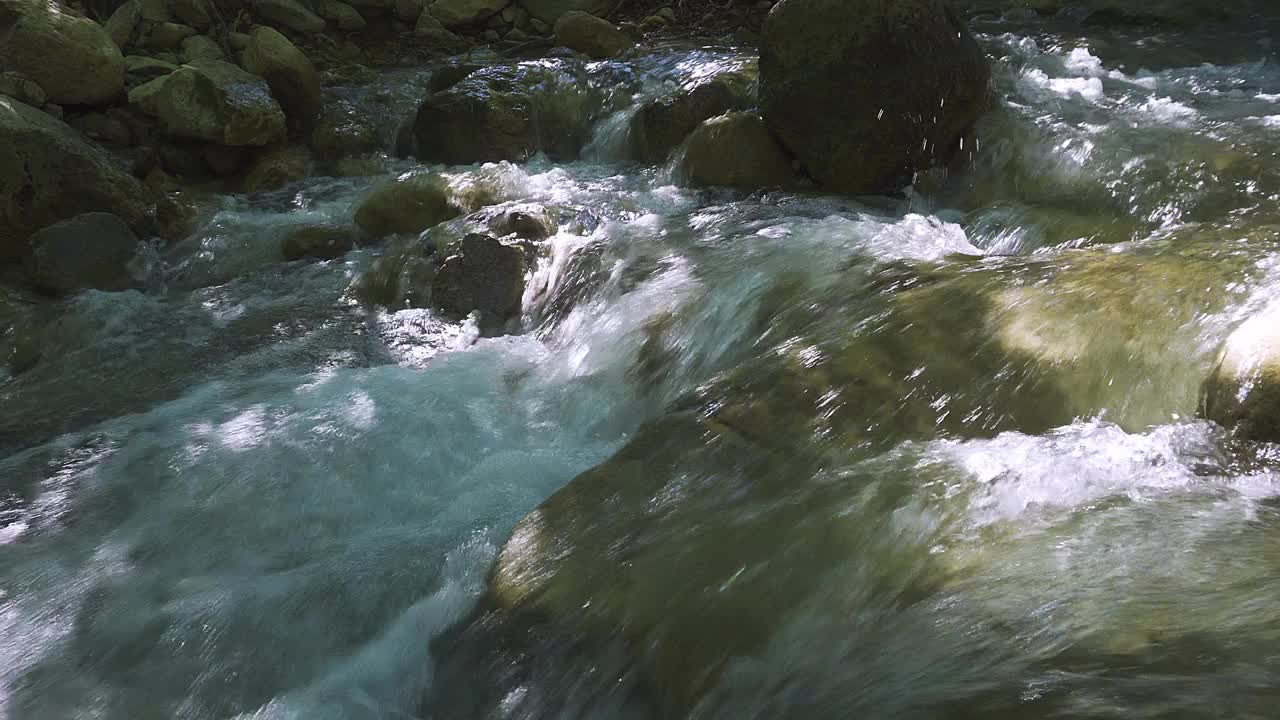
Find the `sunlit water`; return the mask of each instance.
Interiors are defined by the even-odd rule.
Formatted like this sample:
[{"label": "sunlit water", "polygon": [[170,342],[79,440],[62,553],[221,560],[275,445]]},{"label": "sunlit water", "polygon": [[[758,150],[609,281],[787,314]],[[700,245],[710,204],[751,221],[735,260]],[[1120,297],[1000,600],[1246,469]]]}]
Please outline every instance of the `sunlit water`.
[{"label": "sunlit water", "polygon": [[[821,462],[797,464],[784,500],[809,508],[802,521],[776,528],[745,572],[781,586],[803,579],[790,565],[810,523],[852,522],[843,547],[823,549],[822,578],[758,633],[762,643],[728,663],[690,711],[700,717],[1274,718],[1280,689],[1280,474],[1196,416],[1199,387],[1224,336],[1276,297],[1280,236],[1280,70],[1259,34],[1234,33],[1230,58],[1196,53],[1227,41],[1078,36],[1051,26],[979,25],[996,67],[997,107],[982,125],[969,169],[925,175],[903,198],[851,198],[678,189],[665,168],[632,168],[619,160],[630,95],[646,98],[750,59],[732,51],[672,51],[592,70],[615,93],[582,163],[449,168],[456,181],[488,183],[504,201],[541,202],[579,213],[553,237],[526,293],[524,334],[493,338],[424,310],[370,311],[351,300],[347,288],[384,250],[370,246],[328,263],[282,263],[278,243],[292,226],[349,216],[352,204],[381,178],[317,179],[269,196],[231,197],[195,236],[158,256],[149,293],[87,293],[68,301],[44,341],[42,364],[0,386],[0,718],[660,717],[665,711],[636,655],[646,637],[587,642],[546,629],[495,630],[482,602],[494,561],[516,523],[577,475],[606,461],[646,423],[680,407],[729,408],[740,432]],[[409,73],[351,93],[353,100],[403,118],[421,94],[425,73]],[[688,501],[744,523],[777,509],[728,490]],[[872,359],[810,378],[833,357]]]}]

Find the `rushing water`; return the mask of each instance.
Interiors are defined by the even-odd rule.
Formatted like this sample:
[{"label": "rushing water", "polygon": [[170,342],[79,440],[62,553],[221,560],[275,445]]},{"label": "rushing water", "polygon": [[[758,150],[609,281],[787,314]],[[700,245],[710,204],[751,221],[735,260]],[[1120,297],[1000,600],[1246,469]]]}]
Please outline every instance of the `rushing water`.
[{"label": "rushing water", "polygon": [[[156,257],[150,293],[84,294],[69,301],[43,339],[43,362],[0,387],[0,718],[658,717],[652,676],[699,672],[696,657],[726,660],[691,712],[701,717],[1274,718],[1280,692],[1280,477],[1264,451],[1246,453],[1196,414],[1199,387],[1224,336],[1280,293],[1280,76],[1263,27],[1216,37],[1080,35],[1070,25],[979,24],[994,63],[998,108],[983,122],[968,170],[924,175],[903,199],[682,190],[666,171],[617,161],[626,109],[603,119],[582,163],[447,168],[455,182],[484,183],[505,201],[542,202],[579,213],[556,235],[525,296],[525,333],[495,339],[422,310],[370,311],[351,301],[347,288],[383,251],[372,246],[327,263],[281,263],[278,242],[292,226],[348,216],[353,203],[380,178],[316,178],[277,194],[228,198],[194,237]],[[751,628],[715,616],[738,601],[684,590],[704,567],[677,559],[664,608],[649,628],[640,589],[611,640],[493,615],[483,600],[496,557],[517,523],[577,475],[607,461],[646,424],[692,402],[719,409],[743,434],[808,459],[786,469],[784,494],[679,487],[636,508],[599,506],[598,513],[657,513],[695,556],[719,527],[751,547],[712,551],[753,558],[727,578],[781,600]],[[641,99],[750,59],[730,50],[670,50],[593,70]],[[426,73],[407,73],[350,92],[352,100],[402,118],[421,94]],[[664,631],[701,621],[714,630],[697,630],[687,663],[655,667],[635,658]],[[673,463],[728,468],[693,435]],[[618,603],[617,588],[587,586],[583,616]],[[740,645],[721,633],[752,636],[751,652],[715,654]],[[413,166],[390,161],[385,178]]]}]

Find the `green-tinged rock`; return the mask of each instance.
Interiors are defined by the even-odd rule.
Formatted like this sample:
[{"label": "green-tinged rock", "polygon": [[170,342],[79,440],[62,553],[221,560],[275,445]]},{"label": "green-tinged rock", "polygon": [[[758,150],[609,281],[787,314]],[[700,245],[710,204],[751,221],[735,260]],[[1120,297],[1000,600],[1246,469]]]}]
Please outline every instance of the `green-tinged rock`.
[{"label": "green-tinged rock", "polygon": [[266,27],[257,27],[250,34],[250,40],[243,56],[243,66],[249,72],[266,80],[272,94],[284,110],[292,127],[305,128],[310,126],[322,103],[319,77],[313,65],[303,52],[276,30]]},{"label": "green-tinged rock", "polygon": [[1231,430],[1242,439],[1280,444],[1280,303],[1275,303],[1241,325],[1226,341],[1219,362],[1205,383],[1203,415]]},{"label": "green-tinged rock", "polygon": [[573,11],[563,14],[554,24],[554,32],[558,43],[595,59],[604,59],[617,56],[631,49],[635,44],[628,36],[607,20],[582,12]]},{"label": "green-tinged rock", "polygon": [[285,135],[285,116],[264,80],[228,63],[216,61],[202,61],[183,66],[176,72],[135,89],[130,94],[130,104],[157,118],[165,131],[179,137],[212,141],[227,145],[266,145],[282,140]]},{"label": "green-tinged rock", "polygon": [[0,72],[0,95],[7,96],[22,103],[37,107],[43,106],[48,102],[47,94],[38,84],[20,73],[10,71]]},{"label": "green-tinged rock", "polygon": [[38,363],[41,355],[42,327],[42,311],[48,303],[41,298],[27,292],[0,285],[0,370],[6,369],[12,375],[20,374]]},{"label": "green-tinged rock", "polygon": [[480,313],[480,326],[487,329],[500,328],[520,316],[528,269],[524,248],[517,244],[509,244],[483,234],[468,234],[463,239],[456,253],[444,259],[434,279],[432,287],[432,306],[450,315],[465,316],[473,312]]},{"label": "green-tinged rock", "polygon": [[418,158],[429,161],[462,164],[508,160],[519,161],[541,152],[558,161],[575,159],[589,137],[590,125],[596,108],[579,67],[558,60],[479,69],[444,91],[430,95],[419,108],[414,125]]},{"label": "green-tinged rock", "polygon": [[243,184],[245,192],[258,192],[276,190],[295,182],[301,181],[307,177],[310,163],[310,153],[303,147],[291,145],[267,149],[252,162],[245,176]]},{"label": "green-tinged rock", "polygon": [[428,7],[429,12],[447,28],[466,26],[488,18],[499,12],[508,4],[510,0],[434,0]]},{"label": "green-tinged rock", "polygon": [[312,34],[322,32],[326,25],[325,20],[295,0],[252,0],[250,7],[254,14],[261,18],[270,25],[304,34]]},{"label": "green-tinged rock", "polygon": [[990,73],[985,56],[960,16],[946,0],[784,0],[776,5],[765,23],[760,59],[760,100],[763,119],[814,180],[831,190],[865,194],[895,192],[909,184],[915,172],[949,160],[961,139],[987,107]]},{"label": "green-tinged rock", "polygon": [[197,34],[195,29],[189,26],[170,22],[171,23],[161,23],[153,27],[146,36],[144,45],[155,52],[178,52],[185,40]]},{"label": "green-tinged rock", "polygon": [[387,183],[373,190],[357,207],[354,217],[355,224],[370,235],[376,237],[404,234],[415,234],[462,214],[455,204],[450,190],[446,182],[438,176],[427,174],[416,174]]},{"label": "green-tinged rock", "polygon": [[198,31],[203,32],[212,27],[213,23],[210,7],[210,0],[168,0],[171,14],[183,23],[192,27]]},{"label": "green-tinged rock", "polygon": [[287,260],[315,259],[326,260],[339,258],[354,248],[356,234],[353,228],[331,225],[308,226],[291,232],[282,242],[282,252]]},{"label": "green-tinged rock", "polygon": [[438,50],[442,52],[460,52],[468,47],[469,43],[465,39],[446,28],[431,12],[430,7],[424,9],[415,25],[414,35],[426,40]]},{"label": "green-tinged rock", "polygon": [[517,0],[532,17],[541,23],[545,23],[548,29],[552,26],[565,14],[572,11],[579,11],[599,16],[603,16],[612,9],[613,4],[608,0]]},{"label": "green-tinged rock", "polygon": [[316,13],[342,31],[358,31],[366,27],[367,21],[356,8],[340,0],[319,0],[315,5]]},{"label": "green-tinged rock", "polygon": [[755,113],[743,112],[723,115],[704,122],[688,137],[677,166],[677,175],[689,184],[697,186],[721,186],[754,189],[797,186],[800,180],[793,168],[791,157]]},{"label": "green-tinged rock", "polygon": [[129,266],[138,250],[139,240],[124,220],[110,213],[92,212],[75,216],[55,223],[34,233],[30,239],[34,261],[34,285],[42,291],[58,295],[68,294],[88,289],[107,291],[121,291],[136,285]]},{"label": "green-tinged rock", "polygon": [[690,88],[682,88],[673,94],[647,101],[638,110],[629,123],[627,136],[628,150],[631,157],[641,162],[659,165],[704,121],[732,111],[748,109],[756,102],[751,92],[754,83],[739,75],[719,76]]},{"label": "green-tinged rock", "polygon": [[184,63],[190,63],[209,60],[216,61],[222,61],[226,60],[225,54],[217,42],[208,36],[196,35],[184,39],[181,44],[181,57]]},{"label": "green-tinged rock", "polygon": [[120,5],[111,15],[104,25],[104,29],[113,42],[123,51],[132,40],[142,17],[141,5],[136,0],[129,0]]},{"label": "green-tinged rock", "polygon": [[166,76],[178,70],[179,66],[175,64],[144,56],[131,56],[125,57],[126,74],[131,81],[142,83]]},{"label": "green-tinged rock", "polygon": [[135,179],[116,166],[106,154],[88,143],[73,129],[39,110],[0,96],[0,260],[13,261],[29,254],[28,237],[34,232],[56,222],[83,213],[97,211],[115,213],[141,234],[147,227],[148,194]]},{"label": "green-tinged rock", "polygon": [[27,0],[6,0],[6,5],[16,18],[11,26],[0,32],[0,62],[5,70],[17,72],[37,83],[46,92],[49,102],[63,105],[97,105],[109,102],[122,94],[124,86],[124,62],[119,47],[103,27],[92,21],[62,10],[56,4]]},{"label": "green-tinged rock", "polygon": [[335,159],[366,154],[380,149],[383,143],[378,127],[369,117],[353,105],[345,101],[339,100],[326,105],[317,122],[311,137],[313,147],[320,156],[327,159]]}]

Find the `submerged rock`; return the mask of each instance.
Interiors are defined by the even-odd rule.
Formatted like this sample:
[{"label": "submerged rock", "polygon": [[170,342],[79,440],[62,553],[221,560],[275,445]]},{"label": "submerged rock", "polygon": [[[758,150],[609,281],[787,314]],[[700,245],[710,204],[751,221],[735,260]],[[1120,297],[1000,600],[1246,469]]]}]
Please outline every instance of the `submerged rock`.
[{"label": "submerged rock", "polygon": [[1204,416],[1233,431],[1237,437],[1247,440],[1280,443],[1280,303],[1275,303],[1247,321],[1228,338],[1222,351],[1220,361],[1206,382],[1204,389]]},{"label": "submerged rock", "polygon": [[129,94],[130,104],[157,118],[165,131],[179,137],[212,141],[231,146],[257,146],[270,144],[284,139],[286,119],[280,106],[273,97],[266,82],[234,65],[217,61],[204,61],[185,65],[173,73],[139,87]]},{"label": "submerged rock", "polygon": [[292,232],[282,242],[282,252],[287,260],[297,260],[311,258],[324,260],[335,259],[354,249],[356,233],[353,228],[328,225],[308,226]]},{"label": "submerged rock", "polygon": [[427,174],[416,174],[387,183],[375,189],[360,203],[355,212],[354,221],[364,231],[374,237],[402,234],[415,234],[461,214],[460,209],[455,205],[448,185],[438,176]]},{"label": "submerged rock", "polygon": [[635,44],[629,37],[611,23],[601,18],[582,12],[572,11],[564,14],[555,22],[554,31],[558,43],[596,59],[604,59],[614,57],[631,49]]},{"label": "submerged rock", "polygon": [[672,152],[704,121],[732,111],[745,110],[754,104],[749,80],[735,74],[726,74],[673,94],[645,102],[630,120],[627,133],[628,151],[632,158],[644,163],[657,164],[665,162]]},{"label": "submerged rock", "polygon": [[764,120],[815,181],[830,189],[851,193],[883,193],[897,191],[909,184],[915,171],[949,160],[963,136],[987,106],[989,70],[985,56],[959,15],[946,0],[784,0],[774,7],[766,22],[760,60],[760,100]]},{"label": "submerged rock", "polygon": [[132,228],[141,229],[147,225],[148,195],[137,181],[115,165],[102,151],[86,142],[75,130],[39,110],[0,96],[0,259],[13,260],[29,254],[27,239],[33,232],[56,222],[83,213],[97,211],[119,214]]},{"label": "submerged rock", "polygon": [[106,291],[121,291],[137,285],[131,274],[130,264],[138,250],[139,240],[123,219],[110,213],[92,212],[59,221],[31,235],[34,263],[34,284],[42,291],[60,295],[91,289]]},{"label": "submerged rock", "polygon": [[419,108],[414,125],[418,157],[423,160],[453,164],[466,164],[506,160],[519,161],[541,152],[558,161],[574,160],[587,141],[596,105],[581,68],[561,61],[541,61],[476,70],[443,92],[432,94]]},{"label": "submerged rock", "polygon": [[752,189],[796,186],[800,180],[792,167],[792,159],[756,113],[742,112],[724,115],[706,121],[688,137],[676,173],[690,184],[697,186],[722,186]]},{"label": "submerged rock", "polygon": [[0,16],[0,68],[18,72],[36,82],[45,92],[50,102],[71,105],[93,105],[105,103],[121,95],[124,85],[124,61],[119,47],[108,33],[97,23],[63,10],[56,4],[31,0],[5,0],[6,9],[15,17],[7,24]]}]

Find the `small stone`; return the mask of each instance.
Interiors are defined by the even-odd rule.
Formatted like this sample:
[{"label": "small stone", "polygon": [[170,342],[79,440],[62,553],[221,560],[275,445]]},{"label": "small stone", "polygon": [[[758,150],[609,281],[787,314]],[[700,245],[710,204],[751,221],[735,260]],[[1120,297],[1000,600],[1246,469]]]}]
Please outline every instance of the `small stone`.
[{"label": "small stone", "polygon": [[547,23],[537,18],[531,18],[529,22],[529,28],[536,34],[540,36],[546,36],[550,34],[552,30],[551,26]]},{"label": "small stone", "polygon": [[436,0],[428,8],[432,15],[437,19],[447,28],[451,28],[469,25],[488,18],[500,11],[508,4],[509,0]]}]

